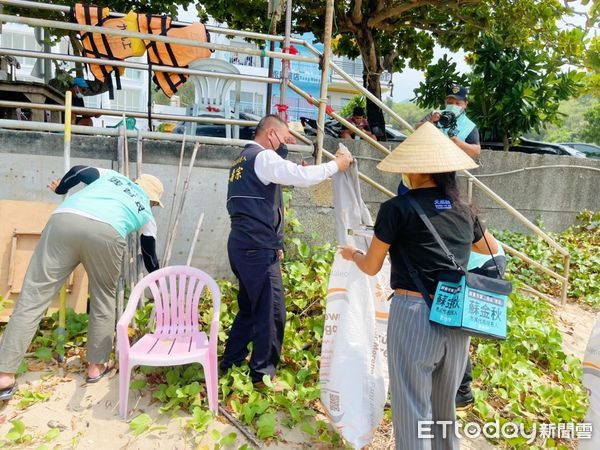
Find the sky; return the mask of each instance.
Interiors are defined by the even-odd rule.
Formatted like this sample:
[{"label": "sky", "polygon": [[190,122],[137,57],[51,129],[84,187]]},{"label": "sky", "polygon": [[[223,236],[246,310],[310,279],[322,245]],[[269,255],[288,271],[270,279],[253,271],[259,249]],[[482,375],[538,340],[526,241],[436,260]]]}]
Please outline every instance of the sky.
[{"label": "sky", "polygon": [[[414,97],[414,89],[418,87],[419,83],[424,80],[424,72],[407,68],[401,73],[394,73],[392,78],[393,82],[393,100],[397,102],[401,102],[409,100]],[[457,69],[461,72],[466,72],[469,70],[465,60],[465,52],[452,52],[436,45],[432,62],[436,62],[440,58],[441,58],[446,52],[457,65]],[[179,20],[191,22],[198,19],[194,5],[187,9],[179,8]],[[569,24],[563,23],[560,25],[565,28],[572,25],[583,26],[585,19],[580,16],[574,16],[569,19]],[[571,4],[577,11],[585,10],[588,8],[581,5],[580,1],[576,1]]]}]

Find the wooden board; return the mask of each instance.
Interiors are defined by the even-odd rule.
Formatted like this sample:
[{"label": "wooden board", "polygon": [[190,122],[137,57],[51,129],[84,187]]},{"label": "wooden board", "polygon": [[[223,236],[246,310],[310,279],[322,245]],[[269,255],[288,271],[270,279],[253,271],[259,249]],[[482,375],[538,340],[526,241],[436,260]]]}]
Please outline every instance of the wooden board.
[{"label": "wooden board", "polygon": [[[7,321],[17,300],[28,265],[40,235],[52,212],[56,208],[57,204],[23,201],[0,200],[0,295],[12,301],[12,305],[0,313],[0,321]],[[73,273],[68,282],[67,306],[79,313],[86,312],[88,292],[88,280],[83,268],[80,264]],[[47,312],[52,313],[58,309],[58,298],[55,298]]]}]

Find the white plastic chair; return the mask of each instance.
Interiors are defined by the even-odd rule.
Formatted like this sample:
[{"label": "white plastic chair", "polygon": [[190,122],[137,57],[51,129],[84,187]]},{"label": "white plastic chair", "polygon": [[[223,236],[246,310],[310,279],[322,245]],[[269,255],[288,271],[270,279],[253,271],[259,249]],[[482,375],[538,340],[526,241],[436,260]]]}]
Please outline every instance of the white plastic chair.
[{"label": "white plastic chair", "polygon": [[[241,84],[241,80],[233,80],[225,78],[213,77],[207,77],[196,75],[191,75],[190,78],[194,85],[195,91],[195,103],[192,112],[193,116],[206,115],[213,115],[218,117],[239,119],[239,115]],[[190,69],[220,73],[235,74],[240,74],[239,69],[232,64],[223,60],[209,58],[193,61],[189,66]],[[226,125],[226,138],[239,138],[239,126]],[[231,106],[229,90],[234,86],[235,94],[235,101]],[[192,135],[195,135],[196,124],[192,124]]]}]

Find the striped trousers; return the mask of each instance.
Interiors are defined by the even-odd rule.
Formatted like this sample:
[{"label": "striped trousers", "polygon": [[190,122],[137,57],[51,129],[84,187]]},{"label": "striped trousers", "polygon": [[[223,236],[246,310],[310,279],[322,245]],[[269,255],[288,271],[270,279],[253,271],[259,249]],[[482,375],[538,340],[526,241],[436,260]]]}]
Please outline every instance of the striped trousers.
[{"label": "striped trousers", "polygon": [[[388,359],[393,422],[396,449],[409,450],[445,450],[458,449],[458,439],[455,435],[455,396],[464,373],[467,360],[470,337],[466,333],[429,323],[429,308],[423,299],[404,294],[393,298],[391,305],[388,326]],[[435,425],[430,422],[451,421],[450,425]],[[419,437],[419,429],[423,437]]]}]

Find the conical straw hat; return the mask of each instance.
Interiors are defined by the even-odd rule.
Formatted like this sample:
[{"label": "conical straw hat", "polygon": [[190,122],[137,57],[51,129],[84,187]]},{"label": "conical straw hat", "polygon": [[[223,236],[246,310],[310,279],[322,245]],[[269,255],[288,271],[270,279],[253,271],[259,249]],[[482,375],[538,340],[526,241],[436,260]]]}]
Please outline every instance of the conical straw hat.
[{"label": "conical straw hat", "polygon": [[385,172],[404,173],[417,173],[421,174],[451,172],[460,170],[477,168],[479,166],[468,155],[430,122],[425,122],[389,155],[377,165],[378,169]]}]

